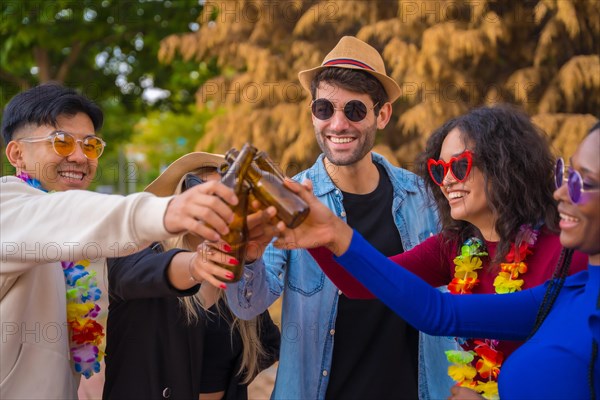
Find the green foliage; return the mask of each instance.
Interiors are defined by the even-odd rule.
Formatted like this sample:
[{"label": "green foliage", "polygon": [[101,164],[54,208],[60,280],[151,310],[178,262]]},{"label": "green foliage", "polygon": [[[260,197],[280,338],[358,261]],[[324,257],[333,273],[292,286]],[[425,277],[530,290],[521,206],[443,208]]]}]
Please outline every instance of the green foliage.
[{"label": "green foliage", "polygon": [[[521,107],[546,127],[554,143],[578,143],[573,138],[590,128],[585,123],[600,116],[600,46],[600,2],[596,0],[477,1],[465,0],[277,0],[220,0],[207,2],[200,21],[211,21],[200,26],[198,32],[170,36],[163,40],[159,54],[160,60],[173,61],[217,57],[221,72],[199,89],[196,96],[198,108],[224,106],[228,112],[212,121],[199,146],[224,151],[250,140],[284,165],[310,166],[319,152],[309,114],[310,93],[298,85],[297,72],[318,66],[343,35],[354,35],[381,51],[388,74],[400,84],[403,95],[394,106],[390,122],[380,134],[376,149],[397,164],[410,163],[423,148],[427,137],[444,122],[474,107],[499,103],[511,103]],[[252,96],[249,89],[259,87],[258,96]]]},{"label": "green foliage", "polygon": [[127,158],[136,162],[140,168],[141,180],[147,182],[157,177],[160,172],[174,160],[184,155],[195,150],[195,145],[204,134],[206,124],[216,113],[208,110],[199,111],[190,106],[185,113],[176,113],[169,111],[153,111],[139,121],[134,127],[134,132],[131,138],[131,143],[126,146]]},{"label": "green foliage", "polygon": [[[136,143],[141,143],[148,131],[168,128],[184,134],[165,135],[159,146],[175,149],[173,153],[163,152],[166,158],[180,153],[176,139],[180,137],[188,141],[182,148],[194,148],[193,135],[200,135],[208,114],[199,115],[190,112],[190,105],[194,104],[196,89],[219,71],[215,59],[200,63],[178,60],[168,65],[160,64],[157,57],[160,40],[176,32],[189,32],[195,30],[202,6],[198,0],[46,0],[40,1],[2,0],[0,24],[0,108],[4,109],[7,102],[20,91],[48,81],[56,81],[76,89],[99,104],[105,113],[105,122],[100,134],[109,143],[100,161],[99,173],[92,187],[111,185],[118,191],[128,191],[127,186],[131,177],[123,171],[125,159],[125,144],[130,140],[134,127],[144,115],[149,115],[140,126],[148,124],[149,128],[138,128]],[[144,94],[154,87],[166,90],[169,96],[144,100]],[[146,171],[158,171],[158,164],[149,169],[143,164],[138,170],[142,176]],[[11,166],[2,162],[2,173],[11,173]],[[149,163],[159,156],[153,153],[148,156]],[[147,147],[160,144],[156,141]]]},{"label": "green foliage", "polygon": [[[156,59],[161,39],[174,32],[190,31],[202,8],[197,0],[157,1],[132,0],[126,1],[104,0],[12,1],[2,1],[2,16],[0,23],[0,108],[4,108],[9,99],[22,90],[47,81],[56,81],[75,88],[98,103],[107,113],[105,135],[111,142],[128,140],[131,130],[125,124],[137,119],[131,113],[136,113],[138,117],[153,107],[164,109],[183,109],[194,101],[193,94],[199,83],[197,77],[203,76],[198,66],[192,63],[178,62],[170,66],[160,65]],[[152,85],[168,90],[173,95],[152,105],[142,100],[142,92]]]},{"label": "green foliage", "polygon": [[[18,91],[45,81],[54,80],[79,89],[89,97],[100,102],[107,98],[117,98],[129,111],[141,108],[140,96],[143,90],[143,78],[149,76],[161,87],[168,88],[173,72],[190,72],[194,67],[157,68],[157,53],[160,40],[173,32],[190,31],[201,10],[198,0],[158,1],[130,0],[33,1],[2,1],[2,17],[0,21],[0,79],[3,91],[0,101],[2,108],[8,99]],[[185,89],[178,80],[178,89]]]}]

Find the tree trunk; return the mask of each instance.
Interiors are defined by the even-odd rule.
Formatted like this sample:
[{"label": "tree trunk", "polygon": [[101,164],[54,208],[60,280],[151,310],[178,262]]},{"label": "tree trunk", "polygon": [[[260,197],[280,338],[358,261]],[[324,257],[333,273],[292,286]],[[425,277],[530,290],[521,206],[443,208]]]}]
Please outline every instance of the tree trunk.
[{"label": "tree trunk", "polygon": [[50,63],[48,53],[46,49],[35,46],[33,52],[34,50],[34,57],[36,61],[36,64],[38,68],[38,74],[40,83],[47,82],[51,80]]}]

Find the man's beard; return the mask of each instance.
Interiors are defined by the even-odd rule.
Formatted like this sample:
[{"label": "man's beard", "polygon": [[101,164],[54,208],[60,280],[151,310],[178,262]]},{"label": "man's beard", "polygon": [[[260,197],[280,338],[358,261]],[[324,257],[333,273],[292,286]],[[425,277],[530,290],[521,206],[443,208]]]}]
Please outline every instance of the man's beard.
[{"label": "man's beard", "polygon": [[355,164],[364,158],[372,149],[374,145],[377,128],[376,122],[372,126],[367,127],[361,132],[352,135],[359,144],[350,154],[346,153],[342,155],[337,154],[329,149],[329,143],[326,132],[315,131],[316,138],[320,148],[331,164],[339,166],[347,166]]}]

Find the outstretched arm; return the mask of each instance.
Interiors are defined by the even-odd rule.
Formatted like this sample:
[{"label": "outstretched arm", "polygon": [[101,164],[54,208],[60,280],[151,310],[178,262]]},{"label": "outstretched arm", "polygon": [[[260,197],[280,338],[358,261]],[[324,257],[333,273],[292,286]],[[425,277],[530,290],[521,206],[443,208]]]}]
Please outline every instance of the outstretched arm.
[{"label": "outstretched arm", "polygon": [[332,252],[328,249],[324,247],[313,248],[307,250],[319,265],[319,266],[331,281],[348,297],[354,299],[372,299],[376,297],[360,282],[355,278],[335,260]]},{"label": "outstretched arm", "polygon": [[125,257],[115,258],[109,258],[107,262],[108,270],[109,290],[111,297],[124,301],[129,300],[145,298],[174,297],[190,295],[196,293],[199,285],[190,285],[186,290],[181,290],[168,283],[167,274],[170,265],[176,257],[181,256],[188,257],[192,254],[176,248],[162,253],[162,247],[157,243],[151,248],[147,248],[137,253]]},{"label": "outstretched arm", "polygon": [[[311,181],[306,181],[301,184],[291,181],[285,184],[310,205],[310,213],[304,222],[298,227],[294,229],[288,229],[281,222],[278,226],[281,232],[275,243],[276,247],[288,249],[301,248],[307,248],[322,269],[332,281],[347,297],[368,299],[374,297],[372,293],[353,277],[332,258],[334,254],[340,255],[349,247],[352,236],[352,230],[345,222],[334,215],[331,210],[319,201],[313,194]],[[430,238],[427,242],[399,255],[392,257],[397,264],[401,264],[417,274],[434,287],[445,285],[447,281],[442,273],[441,262],[439,255],[437,238]]]},{"label": "outstretched arm", "polygon": [[[306,221],[293,231],[282,227],[282,233],[276,243],[279,247],[315,247],[315,242],[326,247],[336,255],[334,259],[351,275],[371,293],[381,300],[397,314],[419,330],[429,334],[443,336],[486,337],[513,340],[523,340],[528,336],[533,326],[538,309],[545,290],[544,285],[531,290],[499,296],[495,295],[468,295],[458,296],[441,293],[426,282],[404,268],[400,267],[375,249],[358,234],[336,217],[330,218],[318,201],[314,202],[304,189],[294,187],[310,205],[311,211]],[[339,233],[334,236],[331,231]]]},{"label": "outstretched arm", "polygon": [[416,328],[426,333],[436,335],[470,337],[484,337],[513,340],[523,340],[528,336],[532,329],[539,306],[545,290],[544,286],[521,292],[499,296],[494,294],[486,295],[454,295],[441,293],[410,272],[398,266],[376,250],[355,231],[351,243],[347,251],[336,259],[344,268],[396,313]]},{"label": "outstretched arm", "polygon": [[2,251],[3,273],[20,273],[37,264],[55,261],[75,261],[86,258],[119,257],[135,253],[156,240],[163,240],[177,233],[189,232],[213,240],[218,240],[219,233],[224,234],[228,231],[228,224],[233,215],[228,205],[238,202],[234,192],[218,182],[209,182],[195,187],[177,196],[160,198],[147,193],[139,193],[128,196],[108,195],[76,190],[48,194],[22,183],[17,177],[3,177],[0,190],[0,235],[2,239]]},{"label": "outstretched arm", "polygon": [[[429,284],[434,287],[444,286],[449,282],[450,278],[447,273],[448,269],[444,261],[443,250],[441,249],[439,236],[433,236],[422,243],[402,253],[389,257],[390,260],[399,266],[411,271]],[[369,299],[375,297],[363,284],[356,279],[334,259],[333,253],[324,247],[317,248],[308,250],[311,255],[317,262],[321,268],[337,287],[347,296],[351,298],[364,299]]]},{"label": "outstretched arm", "polygon": [[310,206],[310,211],[307,217],[299,226],[294,229],[287,228],[283,222],[279,222],[277,226],[280,232],[279,237],[274,243],[275,246],[282,249],[309,248],[325,247],[335,254],[339,255],[345,252],[349,245],[352,237],[352,229],[344,221],[339,218],[316,197],[313,193],[312,181],[306,180],[301,184],[288,179],[285,183],[288,188],[299,195]]}]

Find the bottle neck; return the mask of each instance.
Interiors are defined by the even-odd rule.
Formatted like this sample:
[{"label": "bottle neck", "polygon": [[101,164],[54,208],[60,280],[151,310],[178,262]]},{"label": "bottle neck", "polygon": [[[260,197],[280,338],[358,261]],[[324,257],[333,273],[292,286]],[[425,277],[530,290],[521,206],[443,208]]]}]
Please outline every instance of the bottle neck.
[{"label": "bottle neck", "polygon": [[257,153],[255,158],[255,162],[261,170],[268,172],[283,181],[285,180],[285,176],[283,172],[263,150]]},{"label": "bottle neck", "polygon": [[255,184],[262,178],[263,174],[267,174],[269,172],[259,170],[258,168],[253,165],[250,165],[246,172],[246,175],[253,184]]},{"label": "bottle neck", "polygon": [[[227,171],[223,176],[221,180],[224,184],[234,189],[236,193],[240,193],[243,189],[244,179],[250,167],[256,153],[256,148],[248,144],[245,144],[233,162],[231,162]],[[233,154],[228,154],[226,158],[230,160],[233,156]]]}]

